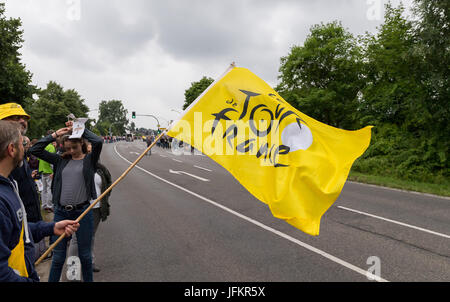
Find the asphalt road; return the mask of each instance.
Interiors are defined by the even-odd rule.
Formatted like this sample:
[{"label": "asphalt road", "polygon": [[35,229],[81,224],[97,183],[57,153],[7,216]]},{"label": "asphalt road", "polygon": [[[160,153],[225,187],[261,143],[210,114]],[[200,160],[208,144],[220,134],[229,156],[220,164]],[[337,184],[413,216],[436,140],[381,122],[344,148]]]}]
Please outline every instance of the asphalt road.
[{"label": "asphalt road", "polygon": [[[312,237],[273,217],[267,206],[253,197],[224,169],[206,156],[182,155],[178,156],[156,147],[150,156],[144,158],[113,191],[110,200],[112,213],[106,222],[101,223],[97,234],[95,252],[100,272],[94,275],[95,281],[208,282],[317,282],[340,281],[368,282],[367,271],[379,276],[378,281],[450,281],[450,199],[348,182],[334,205],[323,217],[320,236]],[[105,144],[101,160],[110,169],[113,179],[117,179],[146,148],[144,142]]]}]

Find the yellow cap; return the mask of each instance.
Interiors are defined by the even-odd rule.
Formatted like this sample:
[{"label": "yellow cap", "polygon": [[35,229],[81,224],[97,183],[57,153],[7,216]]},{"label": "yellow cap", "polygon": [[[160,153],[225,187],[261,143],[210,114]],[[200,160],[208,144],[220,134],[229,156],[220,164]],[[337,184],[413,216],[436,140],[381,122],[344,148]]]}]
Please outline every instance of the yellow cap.
[{"label": "yellow cap", "polygon": [[4,104],[0,105],[0,120],[2,120],[8,117],[13,116],[26,116],[29,120],[30,118],[30,117],[24,110],[21,105],[14,103],[6,103],[8,104]]}]

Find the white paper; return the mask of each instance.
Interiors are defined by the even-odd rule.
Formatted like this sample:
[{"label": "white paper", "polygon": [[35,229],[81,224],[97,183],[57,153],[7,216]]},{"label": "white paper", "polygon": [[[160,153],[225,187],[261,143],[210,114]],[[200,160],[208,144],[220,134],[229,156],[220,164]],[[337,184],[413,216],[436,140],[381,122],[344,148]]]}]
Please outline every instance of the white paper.
[{"label": "white paper", "polygon": [[72,135],[68,138],[72,139],[77,138],[81,138],[84,132],[85,128],[85,123],[86,123],[88,119],[86,118],[78,118],[73,121],[73,128]]}]

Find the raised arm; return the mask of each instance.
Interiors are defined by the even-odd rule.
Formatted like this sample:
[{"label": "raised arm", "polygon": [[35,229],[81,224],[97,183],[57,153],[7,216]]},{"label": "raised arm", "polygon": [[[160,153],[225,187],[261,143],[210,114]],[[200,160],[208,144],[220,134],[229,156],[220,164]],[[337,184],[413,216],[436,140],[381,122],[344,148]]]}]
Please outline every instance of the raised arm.
[{"label": "raised arm", "polygon": [[48,135],[40,140],[31,147],[29,151],[31,154],[51,164],[56,165],[59,161],[61,158],[60,156],[54,153],[51,153],[45,150],[46,147],[56,139],[51,135]]},{"label": "raised arm", "polygon": [[54,153],[50,153],[44,149],[51,143],[56,140],[56,137],[62,136],[70,132],[73,129],[70,127],[66,127],[58,130],[52,134],[45,137],[38,141],[34,146],[30,148],[29,152],[33,155],[51,164],[56,165],[61,160],[60,156]]}]

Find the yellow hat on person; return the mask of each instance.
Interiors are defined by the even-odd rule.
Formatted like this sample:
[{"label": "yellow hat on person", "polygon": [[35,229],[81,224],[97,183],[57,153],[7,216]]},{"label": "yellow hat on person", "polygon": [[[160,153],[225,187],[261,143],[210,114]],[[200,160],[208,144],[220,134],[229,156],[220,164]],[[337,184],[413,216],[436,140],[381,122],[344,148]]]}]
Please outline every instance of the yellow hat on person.
[{"label": "yellow hat on person", "polygon": [[8,117],[13,116],[25,116],[29,119],[30,117],[24,110],[21,105],[14,103],[6,103],[8,104],[4,104],[0,105],[0,120],[2,120]]}]

